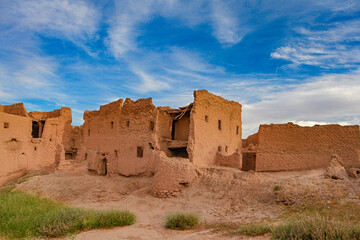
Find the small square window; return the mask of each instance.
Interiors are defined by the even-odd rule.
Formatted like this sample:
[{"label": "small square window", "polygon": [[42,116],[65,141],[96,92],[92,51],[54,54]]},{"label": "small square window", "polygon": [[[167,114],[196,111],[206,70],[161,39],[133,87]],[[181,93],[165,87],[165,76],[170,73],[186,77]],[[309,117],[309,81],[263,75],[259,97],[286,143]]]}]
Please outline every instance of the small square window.
[{"label": "small square window", "polygon": [[142,158],[143,156],[143,147],[137,147],[137,157]]},{"label": "small square window", "polygon": [[118,157],[118,152],[119,151],[115,150],[114,149],[115,157]]},{"label": "small square window", "polygon": [[222,147],[220,146],[218,146],[218,152],[221,152],[222,151]]},{"label": "small square window", "polygon": [[221,124],[222,124],[220,119],[219,121],[218,119],[218,129],[221,130],[222,128]]},{"label": "small square window", "polygon": [[205,117],[205,122],[208,122],[209,120],[207,114]]},{"label": "small square window", "polygon": [[88,136],[90,136],[90,129],[88,129]]},{"label": "small square window", "polygon": [[9,128],[9,123],[8,122],[4,122],[4,128]]},{"label": "small square window", "polygon": [[130,125],[130,121],[127,121],[127,127],[131,126]]}]

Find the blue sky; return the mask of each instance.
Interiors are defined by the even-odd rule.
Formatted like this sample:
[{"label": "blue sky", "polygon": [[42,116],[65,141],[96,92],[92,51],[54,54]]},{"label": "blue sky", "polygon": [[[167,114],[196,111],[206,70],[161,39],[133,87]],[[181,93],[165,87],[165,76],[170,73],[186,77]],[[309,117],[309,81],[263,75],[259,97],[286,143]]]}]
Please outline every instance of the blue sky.
[{"label": "blue sky", "polygon": [[73,109],[73,124],[81,125],[83,111],[97,109],[101,105],[117,99],[129,97],[133,99],[152,97],[155,105],[178,107],[189,103],[193,100],[192,91],[198,89],[204,89],[228,99],[240,102],[243,106],[243,137],[257,131],[259,124],[295,122],[304,125],[333,123],[360,124],[360,0],[293,1],[289,0],[199,1],[172,0],[120,1],[0,0],[0,104],[10,104],[23,101],[28,110],[49,111],[66,105]]}]

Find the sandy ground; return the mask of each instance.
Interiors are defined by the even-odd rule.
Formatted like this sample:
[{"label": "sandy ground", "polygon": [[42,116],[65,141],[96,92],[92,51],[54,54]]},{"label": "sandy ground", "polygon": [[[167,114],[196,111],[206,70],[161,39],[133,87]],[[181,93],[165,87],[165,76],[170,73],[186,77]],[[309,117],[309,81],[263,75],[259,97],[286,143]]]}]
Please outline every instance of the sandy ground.
[{"label": "sandy ground", "polygon": [[[329,200],[330,199],[352,198],[356,199],[359,194],[359,184],[353,180],[340,180],[325,179],[323,175],[324,170],[317,170],[297,172],[265,173],[244,172],[228,168],[205,168],[199,169],[201,176],[177,198],[162,199],[153,197],[150,193],[151,177],[96,176],[88,174],[84,165],[80,165],[64,171],[33,177],[27,181],[17,186],[17,188],[76,206],[95,209],[108,209],[129,210],[137,215],[137,220],[135,225],[105,230],[94,230],[78,234],[75,239],[193,239],[269,239],[269,235],[254,238],[224,235],[224,232],[203,228],[187,231],[181,231],[169,230],[164,227],[167,214],[178,211],[189,211],[198,213],[206,223],[246,223],[264,221],[275,221],[283,211],[283,204],[298,204],[305,199],[311,199],[316,198]],[[280,185],[281,191],[275,192],[273,186]]]}]

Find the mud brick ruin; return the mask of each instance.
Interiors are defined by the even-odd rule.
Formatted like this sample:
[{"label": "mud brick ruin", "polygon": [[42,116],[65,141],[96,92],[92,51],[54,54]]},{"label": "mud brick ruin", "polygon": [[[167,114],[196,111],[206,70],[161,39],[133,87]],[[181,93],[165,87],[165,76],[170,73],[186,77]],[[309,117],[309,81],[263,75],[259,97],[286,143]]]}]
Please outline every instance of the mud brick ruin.
[{"label": "mud brick ruin", "polygon": [[133,176],[138,175],[153,176],[152,194],[159,197],[175,196],[198,176],[197,168],[221,166],[235,168],[245,171],[280,171],[301,170],[328,167],[334,153],[342,160],[346,169],[360,168],[360,135],[359,126],[326,125],[310,127],[301,127],[292,123],[282,124],[260,125],[258,133],[242,140],[242,123],[241,119],[242,107],[239,103],[227,100],[203,90],[194,91],[194,101],[187,106],[176,109],[154,106],[151,98],[134,101],[130,99],[121,99],[103,106],[97,111],[85,111],[83,126],[71,126],[71,109],[66,107],[50,112],[27,112],[22,103],[0,107],[0,185],[25,174],[30,171],[48,168],[55,168],[65,161],[87,162],[89,172],[99,175],[114,175]]}]

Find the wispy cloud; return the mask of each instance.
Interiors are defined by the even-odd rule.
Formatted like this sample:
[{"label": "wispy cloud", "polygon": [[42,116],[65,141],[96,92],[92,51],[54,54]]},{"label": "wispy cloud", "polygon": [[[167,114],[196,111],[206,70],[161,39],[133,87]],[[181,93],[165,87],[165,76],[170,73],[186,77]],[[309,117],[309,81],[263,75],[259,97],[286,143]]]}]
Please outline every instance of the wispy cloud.
[{"label": "wispy cloud", "polygon": [[95,39],[98,28],[101,15],[95,6],[88,2],[83,1],[55,0],[31,0],[27,1],[11,0],[12,1],[5,0],[1,2],[0,11],[0,26],[7,30],[2,32],[2,35],[15,35],[20,38],[27,34],[28,39],[32,42],[34,37],[33,33],[39,33],[46,36],[59,38],[68,40],[81,47],[90,54],[92,54],[90,50],[86,45],[90,39]]},{"label": "wispy cloud", "polygon": [[240,42],[245,35],[250,31],[250,26],[241,21],[241,16],[239,16],[238,9],[234,9],[232,4],[228,4],[230,3],[225,1],[213,0],[211,6],[211,14],[210,12],[212,27],[213,25],[213,34],[218,40],[221,44],[225,44],[231,46]]},{"label": "wispy cloud", "polygon": [[301,36],[290,38],[286,46],[278,47],[270,56],[277,59],[283,59],[291,62],[299,66],[300,64],[318,66],[324,68],[347,68],[357,66],[360,62],[360,47],[358,43],[360,40],[360,20],[351,20],[344,22],[322,26],[326,30],[313,30],[302,27],[294,30]]},{"label": "wispy cloud", "polygon": [[57,63],[52,58],[33,55],[30,57],[19,56],[18,61],[16,65],[11,65],[0,60],[0,71],[3,75],[1,76],[2,90],[7,93],[5,96],[9,97],[8,101],[17,101],[20,99],[40,99],[46,101],[54,101],[58,106],[62,106],[69,102],[70,98],[62,90],[64,86],[57,75]]},{"label": "wispy cloud", "polygon": [[161,91],[170,88],[169,84],[160,80],[156,79],[152,76],[146,73],[142,70],[137,68],[133,68],[133,72],[137,75],[141,82],[140,84],[131,84],[130,86],[135,92],[144,93],[157,91]]}]

